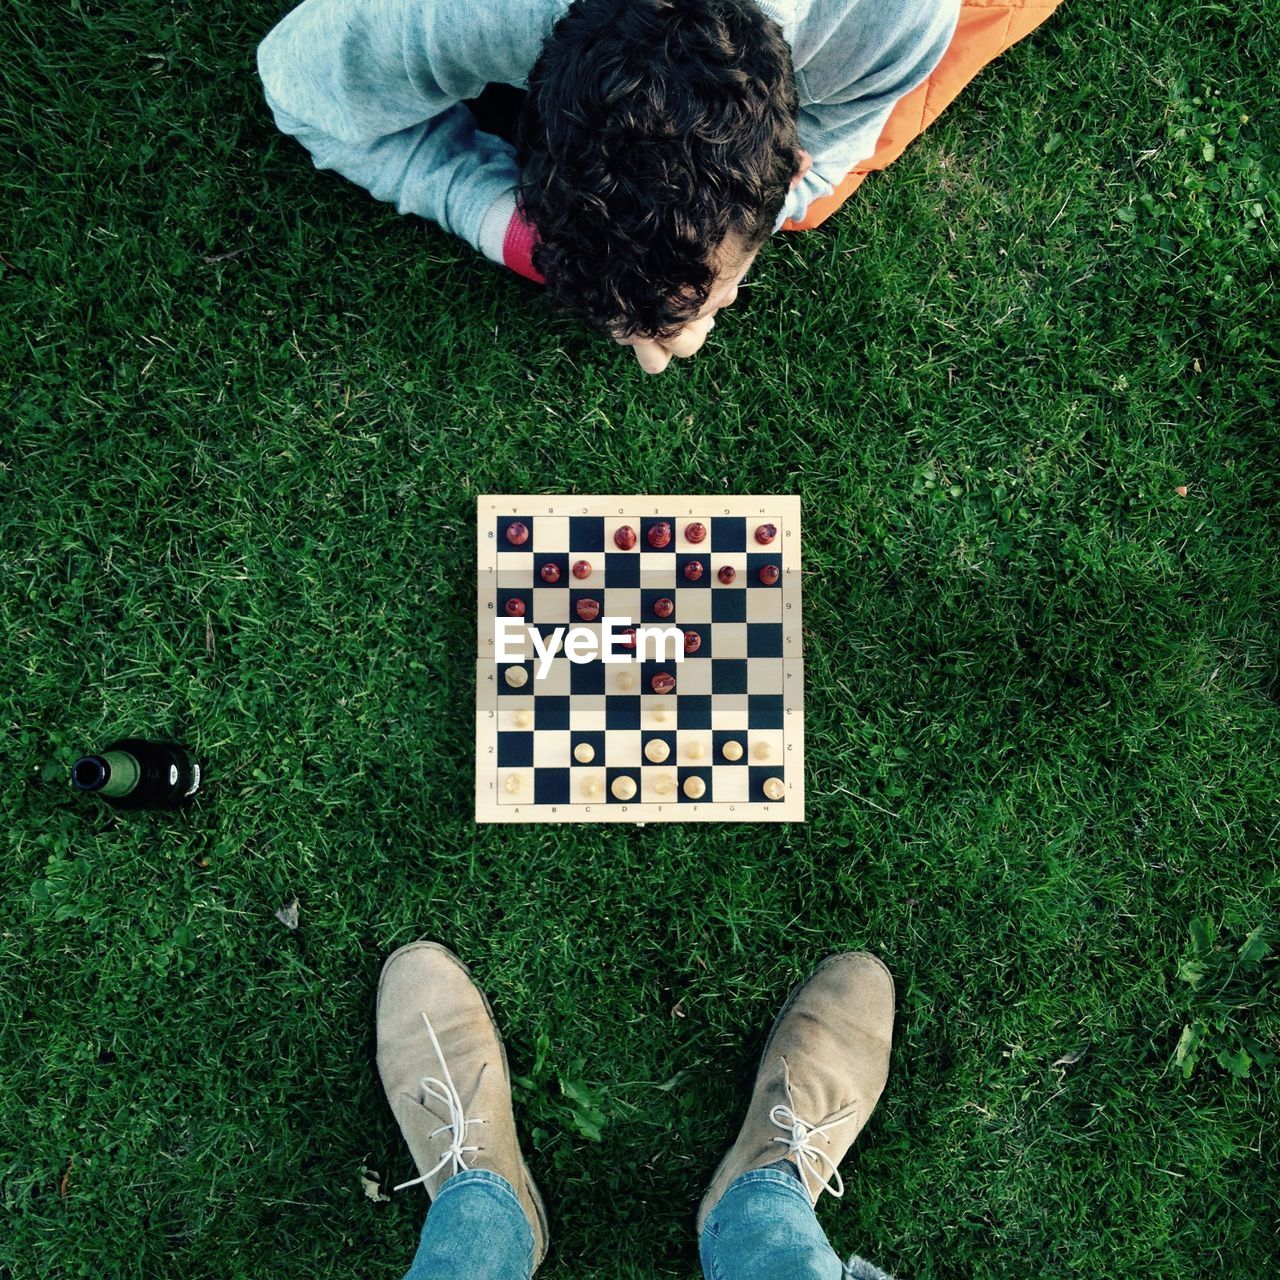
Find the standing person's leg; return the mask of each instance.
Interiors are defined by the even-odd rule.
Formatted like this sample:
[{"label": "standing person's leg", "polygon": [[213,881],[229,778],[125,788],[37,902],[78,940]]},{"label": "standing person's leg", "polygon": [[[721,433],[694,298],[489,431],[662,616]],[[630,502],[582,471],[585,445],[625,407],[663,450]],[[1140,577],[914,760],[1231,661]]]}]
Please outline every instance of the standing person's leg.
[{"label": "standing person's leg", "polygon": [[524,1162],[516,1135],[505,1051],[487,1002],[460,961],[438,943],[418,942],[397,950],[385,963],[379,985],[376,1011],[378,1070],[392,1109],[421,1176],[400,1186],[424,1184],[432,1203],[407,1280],[528,1280],[544,1258],[548,1227],[540,1195]]},{"label": "standing person's leg", "polygon": [[843,1264],[830,1246],[812,1208],[823,1188],[842,1196],[844,1188],[837,1167],[874,1108],[887,1079],[894,1009],[894,981],[882,962],[865,952],[830,956],[790,998],[775,1022],[764,1051],[744,1123],[735,1143],[721,1163],[700,1206],[697,1219],[702,1267],[708,1280],[889,1280],[882,1271],[856,1257]]}]

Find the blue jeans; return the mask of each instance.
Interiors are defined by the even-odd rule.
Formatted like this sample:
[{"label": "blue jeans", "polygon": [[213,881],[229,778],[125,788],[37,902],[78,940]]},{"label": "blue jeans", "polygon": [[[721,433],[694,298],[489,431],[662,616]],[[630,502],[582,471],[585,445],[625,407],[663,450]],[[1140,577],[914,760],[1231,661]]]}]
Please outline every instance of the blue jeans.
[{"label": "blue jeans", "polygon": [[[891,1280],[885,1273],[856,1256],[843,1264],[829,1245],[794,1168],[785,1162],[746,1173],[732,1182],[706,1220],[700,1242],[702,1269],[707,1280]],[[532,1229],[509,1182],[489,1170],[469,1170],[447,1178],[429,1211],[415,1258],[404,1280],[531,1280],[534,1247]]]}]

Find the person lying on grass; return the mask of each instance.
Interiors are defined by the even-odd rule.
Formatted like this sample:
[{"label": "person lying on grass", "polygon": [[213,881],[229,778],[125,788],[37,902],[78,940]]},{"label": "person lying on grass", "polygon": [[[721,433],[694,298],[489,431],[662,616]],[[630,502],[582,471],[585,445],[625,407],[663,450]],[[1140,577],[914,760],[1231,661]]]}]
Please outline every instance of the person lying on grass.
[{"label": "person lying on grass", "polygon": [[[958,0],[485,0],[306,0],[271,31],[258,50],[258,68],[277,126],[309,149],[317,168],[335,170],[399,209],[433,221],[517,273],[545,284],[556,300],[631,349],[651,374],[701,348],[720,309],[729,306],[766,239],[784,225],[797,226],[875,146],[895,103],[923,82],[944,55],[957,24]],[[492,85],[527,87],[513,143],[479,127],[470,105]]]}]

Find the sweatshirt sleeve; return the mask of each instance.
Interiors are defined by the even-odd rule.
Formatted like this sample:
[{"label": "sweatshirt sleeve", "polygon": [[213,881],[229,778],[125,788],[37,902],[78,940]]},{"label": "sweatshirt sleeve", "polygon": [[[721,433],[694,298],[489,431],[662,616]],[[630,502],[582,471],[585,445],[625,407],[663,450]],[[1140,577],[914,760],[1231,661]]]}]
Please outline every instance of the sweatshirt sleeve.
[{"label": "sweatshirt sleeve", "polygon": [[[512,146],[479,128],[463,100],[477,96],[487,83],[523,84],[562,5],[531,5],[514,0],[487,0],[482,6],[466,0],[306,0],[271,31],[258,49],[258,68],[277,126],[308,149],[317,168],[334,170],[405,213],[427,218],[481,250],[486,216],[493,208],[511,208],[519,175]],[[494,235],[485,234],[482,246],[493,256]]]},{"label": "sweatshirt sleeve", "polygon": [[828,194],[861,161],[873,156],[881,132],[897,102],[923,82],[939,63],[956,29],[960,0],[816,0],[795,38],[797,88],[801,104],[798,121],[800,142],[813,158],[811,171],[789,195],[777,225],[791,218],[802,220],[811,202]]}]

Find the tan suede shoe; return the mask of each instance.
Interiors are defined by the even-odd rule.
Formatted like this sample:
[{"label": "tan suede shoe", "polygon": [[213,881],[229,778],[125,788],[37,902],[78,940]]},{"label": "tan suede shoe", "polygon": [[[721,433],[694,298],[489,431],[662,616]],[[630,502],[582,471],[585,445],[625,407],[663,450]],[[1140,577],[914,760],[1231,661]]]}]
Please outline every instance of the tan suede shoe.
[{"label": "tan suede shoe", "polygon": [[887,1080],[894,1011],[894,980],[885,965],[869,952],[833,955],[819,964],[807,981],[794,991],[776,1019],[764,1051],[744,1123],[736,1141],[716,1171],[698,1210],[697,1229],[700,1234],[707,1216],[731,1183],[742,1174],[790,1157],[814,1203],[825,1188],[838,1198],[844,1191],[837,1167],[873,1110]]},{"label": "tan suede shoe", "polygon": [[417,941],[394,952],[383,966],[377,997],[377,1064],[386,1094],[421,1176],[395,1189],[423,1182],[432,1200],[448,1177],[466,1169],[487,1169],[499,1174],[514,1186],[534,1234],[534,1270],[544,1258],[549,1231],[544,1206],[519,1148],[512,1107],[510,1079],[505,1050],[487,1001],[460,960],[438,943]]}]

